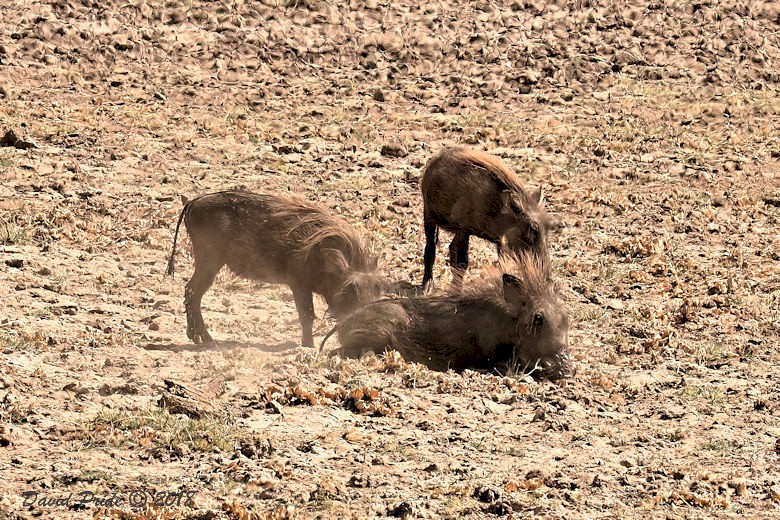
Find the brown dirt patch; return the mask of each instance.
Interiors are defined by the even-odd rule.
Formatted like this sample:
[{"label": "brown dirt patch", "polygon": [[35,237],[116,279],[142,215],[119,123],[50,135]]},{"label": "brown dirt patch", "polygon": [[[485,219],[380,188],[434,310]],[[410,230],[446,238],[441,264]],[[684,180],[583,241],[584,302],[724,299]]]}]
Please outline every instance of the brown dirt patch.
[{"label": "brown dirt patch", "polygon": [[[0,134],[15,133],[0,153],[0,518],[357,518],[614,517],[701,518],[775,517],[780,506],[780,432],[777,375],[780,352],[780,247],[779,116],[780,10],[771,2],[527,2],[348,2],[113,2],[13,0],[0,6]],[[479,146],[499,155],[530,184],[544,184],[549,207],[565,225],[552,242],[554,267],[574,323],[571,337],[580,372],[564,385],[472,373],[435,373],[391,356],[360,361],[324,359],[298,348],[298,320],[287,287],[256,285],[224,273],[204,299],[204,316],[220,346],[200,349],[187,342],[182,304],[183,285],[191,266],[184,238],[174,280],[163,275],[181,198],[232,187],[298,192],[336,211],[372,239],[387,274],[419,283],[422,276],[421,203],[417,181],[420,166],[444,144]],[[25,506],[23,491],[55,498],[86,491],[102,495],[195,490],[192,504],[140,509],[124,504],[99,507]],[[187,421],[156,406],[168,378],[199,388],[223,378],[226,389],[214,401],[225,412],[211,422]],[[492,248],[475,241],[473,277],[496,259]],[[447,281],[443,242],[435,278]],[[331,323],[319,318],[316,332],[321,337]]]}]

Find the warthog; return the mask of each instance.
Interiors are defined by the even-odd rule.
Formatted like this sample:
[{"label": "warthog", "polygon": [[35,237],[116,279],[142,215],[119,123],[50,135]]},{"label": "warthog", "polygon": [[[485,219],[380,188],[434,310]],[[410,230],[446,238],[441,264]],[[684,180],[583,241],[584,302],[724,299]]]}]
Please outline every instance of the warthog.
[{"label": "warthog", "polygon": [[379,353],[392,349],[399,351],[407,360],[422,363],[435,370],[462,370],[466,368],[489,370],[522,370],[553,379],[569,378],[576,372],[568,347],[568,316],[559,299],[545,258],[523,252],[520,256],[506,255],[499,261],[499,270],[487,277],[485,282],[468,287],[464,291],[435,296],[385,299],[372,303],[353,312],[326,335],[321,345],[337,330],[342,347],[332,352],[347,357],[358,357],[367,352]]},{"label": "warthog", "polygon": [[185,289],[185,305],[187,317],[187,336],[196,343],[213,343],[201,315],[201,299],[222,267],[226,265],[239,277],[260,281],[285,284],[291,288],[302,329],[302,345],[313,348],[312,328],[314,316],[313,293],[322,295],[334,317],[344,316],[361,304],[378,298],[386,282],[376,274],[376,261],[353,228],[339,218],[298,196],[262,194],[239,191],[225,191],[199,197],[187,203],[179,216],[167,272],[173,274],[177,238],[180,225],[183,219],[191,240],[195,270]]},{"label": "warthog", "polygon": [[531,192],[523,187],[517,175],[498,158],[485,152],[463,148],[446,148],[429,160],[423,170],[421,184],[423,198],[425,239],[423,289],[427,288],[432,279],[439,226],[455,234],[449,247],[451,267],[453,271],[453,285],[459,289],[468,263],[469,237],[473,235],[495,243],[500,255],[503,247],[517,253],[529,251],[543,257],[548,256],[548,230],[553,224],[543,207],[541,187]]}]

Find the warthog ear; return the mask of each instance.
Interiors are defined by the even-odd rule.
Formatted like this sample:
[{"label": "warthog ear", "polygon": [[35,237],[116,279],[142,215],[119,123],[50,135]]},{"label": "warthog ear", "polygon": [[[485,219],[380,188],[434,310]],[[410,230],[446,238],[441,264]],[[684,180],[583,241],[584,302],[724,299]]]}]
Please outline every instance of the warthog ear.
[{"label": "warthog ear", "polygon": [[532,192],[530,196],[532,201],[538,205],[542,206],[543,202],[543,191],[542,186],[539,186]]},{"label": "warthog ear", "polygon": [[343,252],[335,249],[326,248],[322,250],[323,263],[324,261],[323,270],[328,273],[336,273],[338,274],[350,272],[350,266]]},{"label": "warthog ear", "polygon": [[546,213],[542,222],[543,222],[544,228],[550,231],[556,232],[559,231],[565,227],[563,220],[549,213]]},{"label": "warthog ear", "polygon": [[529,220],[527,228],[527,232],[528,240],[529,245],[534,246],[538,243],[542,235],[541,234],[539,224],[534,220]]},{"label": "warthog ear", "polygon": [[382,277],[371,273],[352,273],[348,278],[346,284],[353,287],[361,300],[372,300],[379,295],[385,282]]},{"label": "warthog ear", "polygon": [[523,306],[527,300],[526,296],[523,290],[521,281],[513,275],[506,273],[502,275],[504,299],[507,303]]}]

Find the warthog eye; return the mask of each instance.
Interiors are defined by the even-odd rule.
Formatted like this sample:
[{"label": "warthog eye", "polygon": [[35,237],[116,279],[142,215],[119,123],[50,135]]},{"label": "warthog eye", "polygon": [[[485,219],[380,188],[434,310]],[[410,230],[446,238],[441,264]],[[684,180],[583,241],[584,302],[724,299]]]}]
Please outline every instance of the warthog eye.
[{"label": "warthog eye", "polygon": [[531,245],[535,244],[539,241],[540,237],[540,233],[537,223],[530,223],[527,230],[528,236],[528,240]]},{"label": "warthog eye", "polygon": [[543,326],[545,321],[543,314],[538,312],[534,314],[532,322],[534,328],[539,328]]}]

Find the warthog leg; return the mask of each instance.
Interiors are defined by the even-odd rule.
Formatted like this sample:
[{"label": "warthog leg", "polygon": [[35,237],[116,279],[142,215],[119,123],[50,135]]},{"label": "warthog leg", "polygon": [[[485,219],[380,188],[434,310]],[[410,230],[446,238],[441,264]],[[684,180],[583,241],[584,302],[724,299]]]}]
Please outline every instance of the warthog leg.
[{"label": "warthog leg", "polygon": [[315,317],[313,303],[313,297],[311,289],[302,287],[292,286],[292,290],[296,307],[301,325],[302,331],[302,345],[307,348],[314,348],[313,337],[313,321]]},{"label": "warthog leg", "polygon": [[426,220],[424,224],[426,243],[424,251],[424,273],[422,285],[425,291],[433,278],[433,268],[438,240],[438,226],[432,221]]},{"label": "warthog leg", "polygon": [[453,285],[456,290],[460,290],[462,286],[463,277],[468,267],[468,257],[469,239],[470,235],[467,232],[457,231],[449,247],[450,257],[450,264],[453,276]]},{"label": "warthog leg", "polygon": [[206,343],[207,344],[212,344],[213,340],[208,332],[202,316],[201,307],[202,296],[212,284],[217,273],[221,267],[214,264],[202,261],[200,263],[196,257],[195,270],[185,289],[185,306],[187,317],[187,336],[196,344]]}]

